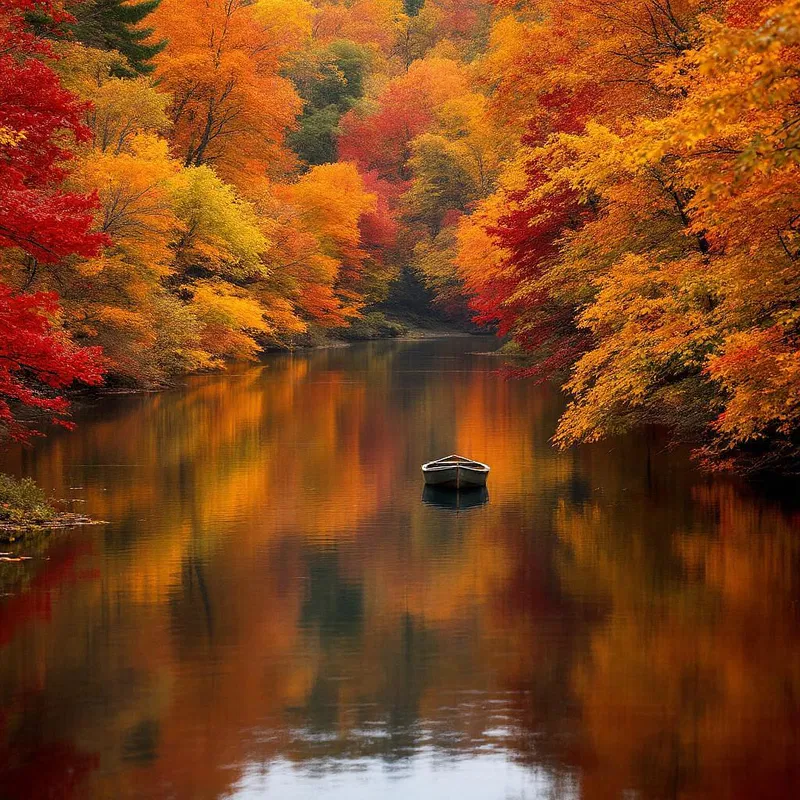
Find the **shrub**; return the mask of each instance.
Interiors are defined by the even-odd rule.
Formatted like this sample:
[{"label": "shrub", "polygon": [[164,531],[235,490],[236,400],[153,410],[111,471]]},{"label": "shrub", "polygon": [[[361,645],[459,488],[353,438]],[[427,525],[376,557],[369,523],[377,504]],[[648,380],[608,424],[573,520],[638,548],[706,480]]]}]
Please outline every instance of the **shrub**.
[{"label": "shrub", "polygon": [[51,505],[42,489],[30,477],[19,480],[4,474],[0,474],[0,521],[15,522],[36,522],[52,519],[55,515],[55,510]]},{"label": "shrub", "polygon": [[408,327],[402,323],[388,318],[382,312],[367,312],[363,316],[352,321],[348,327],[336,331],[337,335],[346,340],[365,340],[389,338],[405,335],[408,331]]}]

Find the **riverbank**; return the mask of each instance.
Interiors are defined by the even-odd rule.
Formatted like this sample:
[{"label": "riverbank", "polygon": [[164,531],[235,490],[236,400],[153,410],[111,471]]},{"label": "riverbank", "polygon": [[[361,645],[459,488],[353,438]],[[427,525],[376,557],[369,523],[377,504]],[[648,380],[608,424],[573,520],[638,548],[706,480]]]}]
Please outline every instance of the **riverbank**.
[{"label": "riverbank", "polygon": [[[394,313],[375,310],[366,313],[346,327],[331,330],[315,328],[292,342],[289,349],[298,349],[334,346],[356,342],[398,339],[427,339],[476,335],[478,330],[466,330],[457,324],[437,318],[430,318],[410,313]],[[267,347],[268,351],[286,349],[280,346],[275,348]]]},{"label": "riverbank", "polygon": [[78,526],[103,524],[83,514],[60,511],[51,499],[48,499],[43,490],[30,478],[17,479],[5,474],[0,474],[0,543],[8,543],[16,541],[31,533],[56,530]]},{"label": "riverbank", "polygon": [[[454,326],[449,327],[435,319],[429,327],[422,321],[409,319],[391,318],[392,327],[385,326],[379,327],[373,325],[356,331],[350,328],[322,332],[318,330],[288,342],[270,342],[264,344],[260,353],[260,359],[287,352],[346,348],[358,343],[374,341],[419,341],[462,338],[491,335],[490,331],[481,333],[462,330]],[[73,405],[78,407],[83,403],[92,403],[103,397],[118,395],[136,395],[155,394],[180,387],[190,377],[203,374],[218,374],[240,362],[228,362],[217,369],[176,374],[166,382],[155,385],[135,385],[115,382],[113,375],[102,385],[77,389],[68,393]]]},{"label": "riverbank", "polygon": [[0,543],[6,544],[17,542],[29,535],[83,526],[91,526],[107,524],[101,520],[96,520],[84,515],[66,512],[58,512],[54,518],[47,520],[32,520],[20,523],[12,523],[4,522],[0,523]]}]

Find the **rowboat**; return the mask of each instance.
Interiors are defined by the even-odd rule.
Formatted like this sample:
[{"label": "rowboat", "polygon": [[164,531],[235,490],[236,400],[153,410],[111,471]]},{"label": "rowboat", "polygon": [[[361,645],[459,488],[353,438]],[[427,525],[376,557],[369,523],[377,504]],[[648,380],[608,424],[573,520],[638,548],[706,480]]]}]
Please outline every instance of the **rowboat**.
[{"label": "rowboat", "polygon": [[455,489],[465,489],[481,487],[485,486],[490,468],[485,464],[454,454],[422,465],[422,471],[426,485]]}]

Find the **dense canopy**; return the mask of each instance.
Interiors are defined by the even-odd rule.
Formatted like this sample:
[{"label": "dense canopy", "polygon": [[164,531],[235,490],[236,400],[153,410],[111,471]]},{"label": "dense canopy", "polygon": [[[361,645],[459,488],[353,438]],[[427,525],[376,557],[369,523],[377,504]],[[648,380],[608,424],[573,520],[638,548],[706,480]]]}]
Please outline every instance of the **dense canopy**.
[{"label": "dense canopy", "polygon": [[0,319],[7,330],[0,369],[0,425],[20,436],[33,411],[62,414],[67,408],[59,393],[75,381],[157,386],[177,375],[255,356],[264,349],[306,342],[369,317],[412,275],[432,296],[439,313],[499,330],[525,356],[522,377],[559,380],[571,398],[554,440],[564,446],[655,423],[694,443],[703,462],[714,468],[797,470],[800,465],[800,130],[798,123],[800,0],[527,0],[88,0],[64,6],[59,0],[0,0]]}]

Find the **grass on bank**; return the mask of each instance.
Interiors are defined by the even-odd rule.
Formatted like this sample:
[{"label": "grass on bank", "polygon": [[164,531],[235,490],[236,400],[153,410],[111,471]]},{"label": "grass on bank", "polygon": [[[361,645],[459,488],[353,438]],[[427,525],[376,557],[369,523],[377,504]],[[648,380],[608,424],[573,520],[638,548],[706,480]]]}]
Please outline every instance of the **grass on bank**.
[{"label": "grass on bank", "polygon": [[51,504],[42,489],[31,478],[25,478],[18,480],[8,475],[0,474],[0,523],[9,523],[16,524],[29,523],[34,524],[53,520],[56,516],[56,510]]}]

